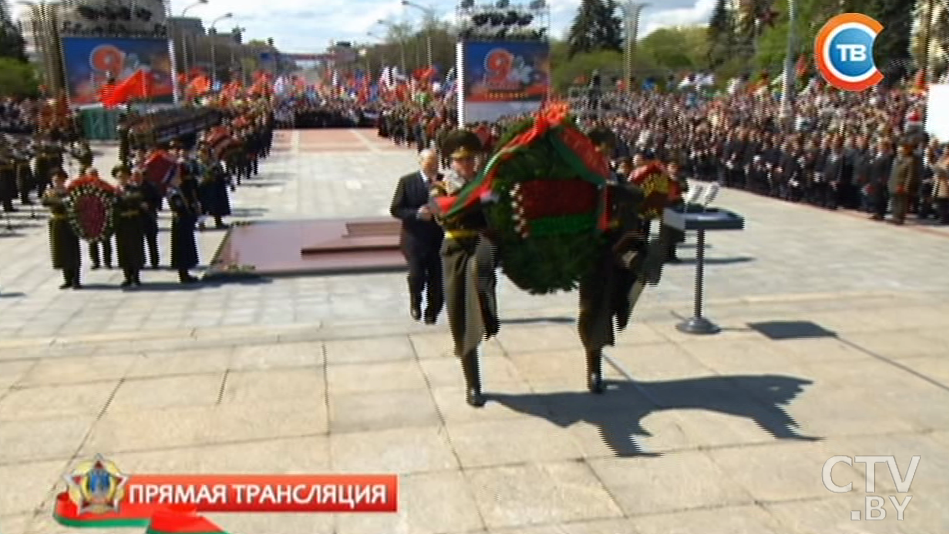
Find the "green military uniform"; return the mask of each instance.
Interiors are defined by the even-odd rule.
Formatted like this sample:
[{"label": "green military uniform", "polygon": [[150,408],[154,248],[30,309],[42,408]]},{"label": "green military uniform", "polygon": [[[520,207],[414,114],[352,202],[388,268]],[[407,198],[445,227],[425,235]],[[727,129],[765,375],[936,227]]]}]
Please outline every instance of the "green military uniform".
[{"label": "green military uniform", "polygon": [[18,194],[17,187],[15,158],[13,153],[9,146],[4,145],[0,145],[0,204],[6,212],[17,212],[12,203]]},{"label": "green military uniform", "polygon": [[[466,385],[466,401],[473,406],[482,406],[484,402],[481,391],[478,346],[484,339],[492,337],[498,333],[500,324],[497,314],[496,291],[496,249],[486,234],[488,226],[484,216],[479,210],[451,220],[441,220],[445,233],[441,251],[443,266],[446,308],[454,344],[454,354],[461,359]],[[472,132],[460,130],[446,136],[443,150],[456,160],[473,157],[481,150],[481,143]],[[433,213],[444,212],[447,204],[441,205],[436,197],[433,203]],[[442,199],[450,200],[450,195],[458,191],[446,190],[440,191]]]},{"label": "green military uniform", "polygon": [[38,186],[37,190],[37,194],[42,196],[50,183],[53,173],[63,169],[64,161],[63,157],[64,149],[59,145],[46,141],[41,141],[37,148],[35,170],[35,178]]},{"label": "green military uniform", "polygon": [[72,288],[81,289],[80,276],[81,256],[79,239],[68,220],[68,193],[63,189],[52,188],[46,191],[43,198],[43,205],[50,209],[50,217],[48,225],[52,265],[54,269],[62,270],[64,282],[59,288],[63,289]]},{"label": "green military uniform", "polygon": [[[602,393],[602,348],[615,345],[615,332],[626,327],[634,304],[631,300],[630,294],[639,278],[639,271],[646,256],[646,242],[648,231],[644,222],[639,216],[639,205],[643,199],[643,192],[633,184],[608,185],[609,213],[610,227],[605,234],[604,246],[588,272],[580,281],[578,331],[586,353],[588,390],[595,393]],[[602,156],[607,158],[615,145],[616,139],[611,131],[599,127],[588,134]]]},{"label": "green military uniform", "polygon": [[[116,198],[113,213],[118,265],[123,270],[124,278],[121,287],[141,286],[140,272],[145,266],[145,219],[147,215],[145,209],[145,198],[140,186],[129,184],[126,177],[120,193]],[[112,175],[117,177],[121,174],[129,174],[129,169],[117,166]]]},{"label": "green military uniform", "polygon": [[18,189],[21,203],[25,205],[30,205],[34,203],[29,199],[29,194],[35,184],[35,180],[31,166],[31,158],[29,157],[27,147],[21,147],[21,149],[16,151],[14,162],[17,190]]}]

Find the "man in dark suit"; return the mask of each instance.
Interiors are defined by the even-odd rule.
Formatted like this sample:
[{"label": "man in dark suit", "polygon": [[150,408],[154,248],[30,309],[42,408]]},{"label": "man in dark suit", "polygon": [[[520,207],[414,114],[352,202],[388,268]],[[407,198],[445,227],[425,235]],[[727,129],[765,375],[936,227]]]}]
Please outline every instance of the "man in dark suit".
[{"label": "man in dark suit", "polygon": [[432,188],[436,187],[441,179],[438,173],[438,156],[433,150],[424,150],[419,155],[420,171],[400,177],[390,208],[391,215],[402,221],[400,245],[409,267],[408,280],[411,316],[416,320],[421,319],[422,292],[427,289],[426,307],[424,318],[425,324],[434,324],[444,305],[443,283],[440,250],[443,238],[443,230],[434,219],[428,207]]}]

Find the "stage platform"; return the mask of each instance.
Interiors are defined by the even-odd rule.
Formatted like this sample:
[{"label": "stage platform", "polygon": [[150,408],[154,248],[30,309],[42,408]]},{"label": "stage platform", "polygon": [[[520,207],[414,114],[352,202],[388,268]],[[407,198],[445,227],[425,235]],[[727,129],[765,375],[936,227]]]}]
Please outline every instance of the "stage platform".
[{"label": "stage platform", "polygon": [[259,277],[341,274],[402,271],[407,267],[399,247],[400,222],[390,218],[371,219],[266,221],[235,225],[229,229],[204,278]]}]

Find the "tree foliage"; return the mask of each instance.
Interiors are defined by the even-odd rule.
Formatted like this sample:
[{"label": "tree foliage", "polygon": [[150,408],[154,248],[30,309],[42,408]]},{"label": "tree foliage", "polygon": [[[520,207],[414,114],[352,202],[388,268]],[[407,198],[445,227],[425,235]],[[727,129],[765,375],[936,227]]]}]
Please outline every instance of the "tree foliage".
[{"label": "tree foliage", "polygon": [[4,57],[0,59],[0,95],[5,95],[21,97],[32,97],[38,95],[38,85],[37,74],[32,64],[12,58]]},{"label": "tree foliage", "polygon": [[621,52],[623,48],[622,20],[617,16],[617,5],[615,0],[582,0],[568,34],[568,59],[582,53],[590,53],[602,50]]},{"label": "tree foliage", "polygon": [[25,50],[25,42],[19,27],[12,19],[11,14],[7,0],[0,0],[0,58],[11,58],[23,62],[27,61]]}]

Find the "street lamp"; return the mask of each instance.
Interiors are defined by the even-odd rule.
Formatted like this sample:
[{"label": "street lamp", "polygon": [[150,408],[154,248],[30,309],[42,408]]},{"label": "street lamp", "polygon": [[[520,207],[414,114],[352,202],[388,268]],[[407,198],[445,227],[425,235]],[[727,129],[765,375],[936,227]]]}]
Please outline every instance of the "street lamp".
[{"label": "street lamp", "polygon": [[[190,69],[188,58],[188,45],[187,47],[188,36],[183,28],[179,28],[179,33],[181,37],[182,53],[183,65],[182,63],[183,72],[187,73]],[[186,17],[188,11],[195,7],[207,4],[209,0],[199,0],[183,9],[180,16],[182,19]],[[177,80],[177,75],[175,77]]]},{"label": "street lamp", "polygon": [[232,18],[234,14],[229,12],[213,20],[209,27],[209,31],[211,34],[211,48],[212,84],[212,91],[216,84],[217,80],[216,61],[216,31],[215,27],[217,23],[223,20]]},{"label": "street lamp", "polygon": [[403,37],[394,23],[380,19],[377,24],[385,26],[397,36],[400,48],[401,71],[404,75],[407,72],[405,50],[405,42]]},{"label": "street lamp", "polygon": [[632,79],[633,59],[636,42],[638,38],[639,25],[639,21],[642,10],[651,4],[645,3],[638,3],[631,0],[619,5],[624,14],[625,27],[624,68],[624,85],[629,93],[632,89]]},{"label": "street lamp", "polygon": [[437,15],[437,11],[431,7],[425,7],[414,3],[408,0],[402,0],[401,4],[408,7],[412,7],[421,11],[426,15],[426,23],[428,27],[426,31],[427,36],[426,38],[427,62],[429,67],[433,66],[432,34],[433,30],[432,24]]}]

